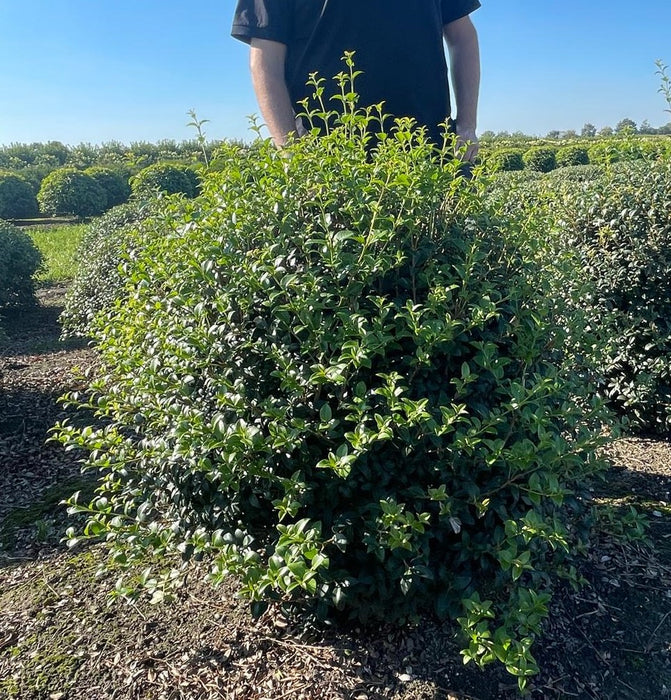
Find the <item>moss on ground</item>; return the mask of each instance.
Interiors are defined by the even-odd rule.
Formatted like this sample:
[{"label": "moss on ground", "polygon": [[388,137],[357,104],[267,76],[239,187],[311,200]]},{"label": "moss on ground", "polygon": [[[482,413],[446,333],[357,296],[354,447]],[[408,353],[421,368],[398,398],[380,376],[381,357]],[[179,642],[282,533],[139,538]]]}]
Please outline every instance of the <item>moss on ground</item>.
[{"label": "moss on ground", "polygon": [[26,506],[13,509],[0,521],[0,547],[6,550],[11,550],[16,546],[17,534],[20,530],[31,529],[34,537],[39,542],[44,543],[58,535],[55,525],[55,520],[61,520],[65,507],[62,502],[78,491],[82,491],[82,501],[93,498],[96,482],[90,477],[83,477],[75,479],[71,479],[47,488],[43,493],[41,499]]}]

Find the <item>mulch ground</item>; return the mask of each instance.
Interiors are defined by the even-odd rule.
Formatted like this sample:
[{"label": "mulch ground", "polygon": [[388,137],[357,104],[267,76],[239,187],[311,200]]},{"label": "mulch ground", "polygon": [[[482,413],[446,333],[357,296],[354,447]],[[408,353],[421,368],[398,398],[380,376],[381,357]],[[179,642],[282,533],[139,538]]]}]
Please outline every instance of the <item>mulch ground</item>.
[{"label": "mulch ground", "polygon": [[[114,586],[114,574],[94,575],[105,554],[99,546],[68,551],[59,541],[69,520],[59,502],[75,490],[92,486],[80,474],[76,456],[47,440],[50,427],[68,413],[56,400],[62,393],[85,385],[71,370],[86,370],[95,360],[95,353],[83,344],[60,342],[58,320],[64,289],[41,290],[38,309],[5,317],[9,339],[0,353],[0,697],[36,700],[224,698],[246,700],[355,699],[505,699],[517,697],[514,679],[495,666],[482,671],[462,664],[454,627],[431,620],[407,627],[319,629],[268,613],[255,621],[234,594],[233,582],[215,590],[201,580],[206,572],[195,568],[176,602],[153,607],[147,601],[109,606],[106,592]],[[530,698],[657,699],[671,696],[671,443],[659,440],[628,439],[612,446],[613,466],[594,497],[613,504],[615,519],[602,525],[586,556],[576,560],[586,583],[578,593],[561,585],[555,594],[543,638],[534,645],[542,671],[530,687]],[[624,541],[620,534],[632,505],[647,517],[649,543]]]}]

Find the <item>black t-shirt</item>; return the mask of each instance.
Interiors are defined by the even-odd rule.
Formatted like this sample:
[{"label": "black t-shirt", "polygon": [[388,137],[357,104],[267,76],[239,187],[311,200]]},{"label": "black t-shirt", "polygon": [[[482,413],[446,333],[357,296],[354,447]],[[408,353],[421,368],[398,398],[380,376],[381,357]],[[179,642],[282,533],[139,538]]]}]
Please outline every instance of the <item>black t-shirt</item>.
[{"label": "black t-shirt", "polygon": [[[327,96],[337,91],[332,77],[346,68],[341,58],[346,51],[355,51],[355,69],[363,71],[354,84],[362,107],[385,101],[384,113],[398,117],[409,116],[427,127],[432,138],[438,143],[440,132],[438,125],[450,117],[450,99],[443,38],[443,26],[469,14],[480,6],[479,0],[238,0],[232,31],[234,37],[248,42],[253,38],[267,39],[285,44],[287,48],[285,75],[292,101],[296,104],[302,99],[312,97],[313,88],[306,85],[310,73],[316,72],[326,80]],[[329,108],[337,109],[337,103],[331,102]]]}]

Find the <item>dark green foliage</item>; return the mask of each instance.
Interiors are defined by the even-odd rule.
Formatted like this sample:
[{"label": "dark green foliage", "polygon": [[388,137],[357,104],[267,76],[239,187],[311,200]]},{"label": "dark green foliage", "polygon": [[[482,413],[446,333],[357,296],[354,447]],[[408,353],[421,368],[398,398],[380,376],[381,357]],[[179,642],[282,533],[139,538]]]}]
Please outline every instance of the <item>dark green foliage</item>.
[{"label": "dark green foliage", "polygon": [[671,162],[651,164],[628,165],[607,171],[602,177],[579,189],[569,188],[563,195],[563,212],[570,211],[570,216],[562,216],[561,224],[567,245],[574,248],[580,259],[580,267],[589,278],[592,288],[581,305],[590,319],[598,341],[590,356],[600,380],[599,390],[617,412],[628,421],[631,430],[668,435],[671,425]]},{"label": "dark green foliage", "polygon": [[556,150],[552,148],[539,146],[528,149],[523,156],[523,160],[525,167],[533,171],[548,172],[557,167],[556,160]]},{"label": "dark green foliage", "polygon": [[565,166],[554,170],[547,174],[541,176],[549,183],[588,182],[603,176],[604,174],[604,166],[591,165],[585,165]]},{"label": "dark green foliage", "polygon": [[34,217],[38,214],[38,205],[36,197],[31,184],[25,179],[18,174],[4,171],[0,171],[0,219],[18,219]]},{"label": "dark green foliage", "polygon": [[30,165],[17,170],[11,171],[15,174],[26,180],[30,184],[35,196],[38,194],[42,183],[45,177],[55,169],[51,166],[39,164],[37,165]]},{"label": "dark green foliage", "polygon": [[519,148],[503,148],[492,152],[486,158],[488,166],[497,171],[518,171],[524,169],[524,163],[523,158],[524,150]]},{"label": "dark green foliage", "polygon": [[554,296],[570,309],[573,316],[582,317],[587,334],[568,340],[567,359],[573,366],[582,366],[594,379],[595,389],[631,432],[667,434],[671,426],[671,162],[620,163],[610,166],[579,166],[557,170],[540,178],[507,180],[490,188],[489,196],[508,216],[520,219],[531,236],[543,241],[548,277],[554,286]]},{"label": "dark green foliage", "polygon": [[106,206],[107,210],[124,203],[130,198],[131,190],[128,180],[128,175],[121,170],[108,167],[98,166],[94,166],[84,170],[84,173],[92,177],[104,189],[107,199]]},{"label": "dark green foliage", "polygon": [[575,144],[558,148],[556,155],[556,164],[558,168],[570,166],[586,165],[589,164],[588,148]]},{"label": "dark green foliage", "polygon": [[[549,581],[560,569],[557,551],[567,548],[581,485],[601,466],[594,456],[598,415],[578,395],[584,380],[559,367],[565,335],[553,318],[555,304],[544,296],[538,267],[519,230],[508,231],[486,211],[484,187],[463,181],[449,144],[439,159],[405,121],[369,155],[360,132],[369,119],[348,109],[330,136],[302,138],[281,155],[266,141],[253,153],[231,144],[218,154],[219,173],[208,178],[198,200],[159,200],[160,212],[142,225],[127,266],[131,283],[126,300],[96,320],[96,335],[102,364],[89,401],[70,397],[96,410],[105,427],[60,427],[63,442],[91,449],[88,467],[103,470],[99,496],[89,505],[71,505],[90,517],[82,537],[108,539],[116,566],[149,552],[211,559],[214,581],[232,572],[258,612],[268,600],[308,604],[324,615],[337,610],[355,618],[405,619],[424,610],[457,617],[467,636],[465,658],[485,663],[499,659],[520,679],[535,672],[529,646],[547,612]],[[174,578],[170,571],[145,574],[141,582],[160,600]],[[132,584],[120,580],[116,595],[132,595]]]},{"label": "dark green foliage", "polygon": [[143,197],[160,192],[167,194],[174,194],[181,193],[190,199],[198,195],[198,177],[194,170],[182,164],[168,163],[157,163],[141,170],[138,174],[131,179],[131,187],[134,194],[138,196]]},{"label": "dark green foliage", "polygon": [[132,226],[138,224],[149,215],[150,207],[139,202],[131,202],[114,208],[89,224],[77,255],[78,265],[75,277],[68,290],[64,310],[60,318],[65,336],[89,336],[91,320],[102,310],[111,308],[116,301],[123,298],[125,285],[127,281],[122,265],[124,261],[127,247],[131,241]]},{"label": "dark green foliage", "polygon": [[66,167],[55,170],[44,179],[37,197],[41,212],[48,215],[74,215],[82,218],[100,215],[106,209],[107,199],[105,191],[102,187],[94,178],[75,168]]},{"label": "dark green foliage", "polygon": [[0,220],[0,309],[25,306],[35,304],[33,275],[38,271],[42,263],[42,258],[41,254],[27,234],[17,227],[6,221]]}]

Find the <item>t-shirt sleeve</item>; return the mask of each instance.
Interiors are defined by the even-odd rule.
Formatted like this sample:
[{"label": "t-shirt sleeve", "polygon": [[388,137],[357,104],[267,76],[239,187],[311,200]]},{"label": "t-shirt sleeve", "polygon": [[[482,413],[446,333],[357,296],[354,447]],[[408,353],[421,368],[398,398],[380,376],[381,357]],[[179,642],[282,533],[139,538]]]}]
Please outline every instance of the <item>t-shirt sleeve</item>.
[{"label": "t-shirt sleeve", "polygon": [[447,24],[468,15],[482,5],[478,0],[442,0],[441,4],[442,8],[442,13],[443,25]]},{"label": "t-shirt sleeve", "polygon": [[234,16],[232,30],[232,36],[249,44],[253,38],[265,39],[282,43],[288,44],[291,30],[291,7],[292,3],[288,0],[238,0]]}]

